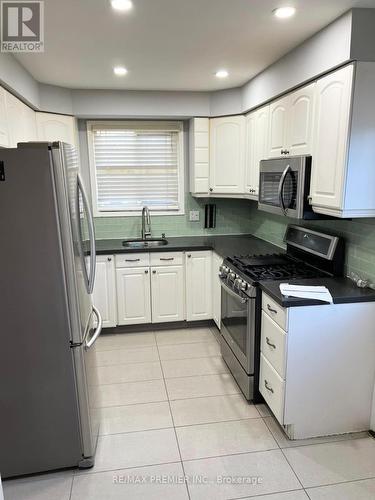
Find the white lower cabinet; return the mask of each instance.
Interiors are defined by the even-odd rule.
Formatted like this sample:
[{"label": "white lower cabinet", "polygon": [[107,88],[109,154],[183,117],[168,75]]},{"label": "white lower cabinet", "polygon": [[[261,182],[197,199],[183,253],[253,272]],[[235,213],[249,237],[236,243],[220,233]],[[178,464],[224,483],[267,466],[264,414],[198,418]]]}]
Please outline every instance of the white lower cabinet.
[{"label": "white lower cabinet", "polygon": [[150,275],[150,271],[148,267],[129,267],[116,270],[117,299],[118,311],[118,325],[131,325],[151,322],[151,298]]},{"label": "white lower cabinet", "polygon": [[96,274],[95,285],[93,293],[93,301],[95,305],[99,310],[101,314],[103,322],[103,327],[114,327],[117,323],[117,309],[116,290],[115,267],[115,260],[113,255],[106,255],[104,256],[98,256],[96,263]]},{"label": "white lower cabinet", "polygon": [[186,253],[186,319],[189,321],[203,320],[212,319],[212,251],[195,251]]},{"label": "white lower cabinet", "polygon": [[[375,345],[373,341],[373,325],[375,321],[375,304],[370,302],[364,303],[330,304],[284,308],[263,293],[262,309],[261,352],[259,390],[277,419],[291,439],[300,439],[368,430],[370,426],[373,386],[373,378],[375,370]],[[353,404],[347,403],[350,397]]]},{"label": "white lower cabinet", "polygon": [[180,321],[184,321],[184,269],[182,265],[178,266],[169,265],[165,266],[151,267],[152,323]]},{"label": "white lower cabinet", "polygon": [[219,269],[223,262],[223,258],[214,252],[212,256],[212,317],[215,323],[220,330],[221,327],[221,285],[219,275]]}]

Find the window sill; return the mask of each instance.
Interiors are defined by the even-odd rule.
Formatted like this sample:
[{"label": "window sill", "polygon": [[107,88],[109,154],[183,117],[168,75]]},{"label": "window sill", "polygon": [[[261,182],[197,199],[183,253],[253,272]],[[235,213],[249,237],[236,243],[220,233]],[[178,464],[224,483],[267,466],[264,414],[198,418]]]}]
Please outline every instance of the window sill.
[{"label": "window sill", "polygon": [[[94,211],[94,217],[97,218],[123,217],[142,217],[142,210],[138,211],[122,212],[105,212],[99,211],[101,212]],[[164,211],[158,212],[160,211],[150,211],[150,217],[157,216],[184,216],[186,213],[184,209],[180,211],[173,211],[168,212]]]}]

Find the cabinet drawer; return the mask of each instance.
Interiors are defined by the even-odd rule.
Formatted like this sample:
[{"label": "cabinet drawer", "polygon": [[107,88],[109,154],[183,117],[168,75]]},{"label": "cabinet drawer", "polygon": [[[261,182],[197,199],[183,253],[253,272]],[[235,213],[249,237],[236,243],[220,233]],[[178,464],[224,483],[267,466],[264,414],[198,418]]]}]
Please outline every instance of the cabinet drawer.
[{"label": "cabinet drawer", "polygon": [[275,301],[265,294],[262,294],[262,307],[263,311],[275,321],[283,330],[287,331],[288,322],[288,318],[287,309],[277,304]]},{"label": "cabinet drawer", "polygon": [[151,266],[155,266],[178,265],[183,265],[184,258],[184,254],[181,252],[159,252],[155,253],[150,253],[150,260]]},{"label": "cabinet drawer", "polygon": [[280,377],[265,357],[261,353],[260,368],[259,389],[270,408],[280,424],[283,424],[284,416],[284,392],[285,382]]},{"label": "cabinet drawer", "polygon": [[261,342],[261,350],[263,354],[278,373],[282,379],[285,379],[285,357],[287,334],[264,312],[262,312]]},{"label": "cabinet drawer", "polygon": [[116,255],[115,260],[116,264],[116,268],[137,267],[142,267],[150,265],[150,260],[149,253],[130,253],[126,254]]}]

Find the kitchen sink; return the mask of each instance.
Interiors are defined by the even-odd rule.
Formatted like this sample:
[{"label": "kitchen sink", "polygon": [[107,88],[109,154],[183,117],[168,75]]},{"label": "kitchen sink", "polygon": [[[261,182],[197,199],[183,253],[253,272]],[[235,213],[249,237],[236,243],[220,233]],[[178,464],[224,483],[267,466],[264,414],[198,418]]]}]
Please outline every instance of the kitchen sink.
[{"label": "kitchen sink", "polygon": [[142,240],[144,239],[124,240],[122,243],[123,246],[127,248],[150,248],[155,247],[164,246],[168,244],[168,240],[164,238],[160,239],[154,238],[148,238],[150,239]]}]

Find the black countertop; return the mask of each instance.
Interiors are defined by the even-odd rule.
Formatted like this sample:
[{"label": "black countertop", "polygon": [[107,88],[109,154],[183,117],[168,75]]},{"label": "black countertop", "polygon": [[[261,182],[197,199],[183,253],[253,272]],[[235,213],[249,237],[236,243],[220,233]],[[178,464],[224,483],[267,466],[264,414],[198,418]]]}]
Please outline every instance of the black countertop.
[{"label": "black countertop", "polygon": [[[284,250],[252,235],[223,235],[221,236],[207,236],[173,237],[167,238],[169,244],[159,247],[135,249],[125,248],[122,244],[123,239],[96,240],[97,254],[99,255],[129,253],[155,252],[213,250],[223,258],[236,255],[277,253],[284,252]],[[347,303],[375,301],[375,290],[358,288],[352,281],[346,278],[315,278],[317,279],[294,280],[288,280],[289,283],[304,285],[326,286],[332,295],[334,303]],[[289,307],[328,304],[321,301],[282,296],[279,287],[280,281],[265,281],[260,284],[261,289],[283,307]]]},{"label": "black countertop", "polygon": [[277,253],[284,252],[283,249],[251,235],[225,235],[221,236],[202,236],[180,237],[167,237],[168,244],[163,246],[150,248],[125,248],[122,244],[123,239],[118,239],[96,240],[96,250],[98,255],[127,253],[155,252],[213,250],[224,258],[228,256],[250,254],[258,254]]},{"label": "black countertop", "polygon": [[[319,278],[299,280],[288,280],[288,283],[299,285],[326,286],[331,293],[334,304],[350,303],[375,301],[375,290],[364,288],[358,288],[350,279],[342,277],[335,277],[331,278]],[[281,294],[279,286],[282,281],[265,281],[260,284],[262,290],[279,304],[284,307],[289,307],[313,305],[323,305],[328,303],[316,300],[291,297],[286,297]]]}]

